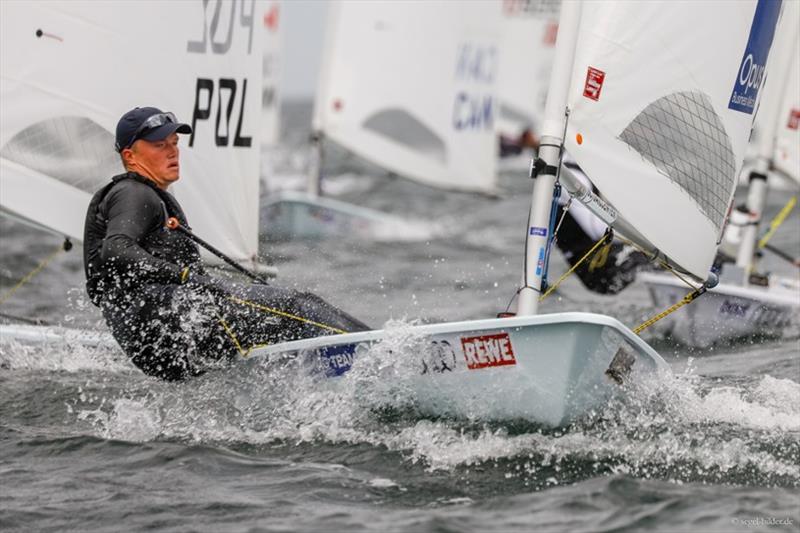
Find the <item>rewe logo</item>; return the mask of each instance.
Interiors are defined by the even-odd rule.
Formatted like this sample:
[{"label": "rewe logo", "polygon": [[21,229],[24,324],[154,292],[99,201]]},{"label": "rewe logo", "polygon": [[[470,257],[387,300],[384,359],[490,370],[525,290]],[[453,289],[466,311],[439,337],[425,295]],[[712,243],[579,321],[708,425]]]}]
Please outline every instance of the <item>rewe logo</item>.
[{"label": "rewe logo", "polygon": [[748,114],[753,114],[757,100],[759,90],[764,79],[765,69],[781,7],[781,0],[759,0],[751,26],[750,33],[733,89],[728,108]]},{"label": "rewe logo", "polygon": [[789,119],[787,123],[787,128],[793,130],[797,130],[800,126],[800,109],[794,108],[790,110]]},{"label": "rewe logo", "polygon": [[602,71],[593,67],[588,67],[583,94],[586,97],[596,101],[599,100],[600,95],[604,81],[605,73]]},{"label": "rewe logo", "polygon": [[509,365],[516,365],[516,361],[511,342],[508,333],[498,333],[500,334],[469,337],[462,337],[461,341],[465,359],[467,363],[467,367],[472,370],[490,367]]}]

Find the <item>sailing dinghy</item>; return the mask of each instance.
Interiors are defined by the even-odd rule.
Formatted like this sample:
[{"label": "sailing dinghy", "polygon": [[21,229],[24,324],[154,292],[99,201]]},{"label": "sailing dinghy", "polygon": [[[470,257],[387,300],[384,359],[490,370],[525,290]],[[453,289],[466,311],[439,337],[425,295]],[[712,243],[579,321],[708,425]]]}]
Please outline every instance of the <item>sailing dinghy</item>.
[{"label": "sailing dinghy", "polygon": [[[667,367],[659,355],[627,327],[608,316],[580,313],[537,315],[554,223],[550,217],[557,178],[575,197],[636,243],[700,283],[714,284],[709,272],[742,162],[759,88],[737,82],[744,57],[764,68],[777,19],[776,2],[721,2],[692,3],[624,2],[565,2],[562,11],[542,133],[541,159],[537,162],[527,235],[525,264],[516,317],[410,327],[414,358],[418,371],[408,384],[421,411],[436,416],[502,419],[520,418],[556,427],[601,408],[620,383],[629,383]],[[343,380],[380,347],[386,332],[376,331],[315,338],[271,346],[250,352],[248,359],[287,356],[317,361],[326,374]],[[558,163],[565,144],[608,201],[581,188]]]},{"label": "sailing dinghy", "polygon": [[329,4],[328,25],[312,125],[318,151],[315,168],[310,171],[307,192],[283,191],[265,199],[266,233],[277,238],[346,235],[363,239],[395,240],[428,239],[435,233],[435,222],[421,223],[319,196],[324,145],[332,143],[384,170],[419,183],[447,190],[494,193],[496,146],[494,126],[495,98],[501,3],[491,2],[448,2],[342,1]]},{"label": "sailing dinghy", "polygon": [[[723,264],[720,278],[720,283],[684,312],[670,315],[657,326],[659,332],[689,346],[707,347],[717,342],[727,342],[756,335],[781,337],[795,323],[800,309],[800,277],[754,276],[758,260],[757,251],[766,240],[759,238],[758,231],[764,209],[767,189],[774,173],[780,173],[792,179],[796,193],[800,178],[800,26],[800,2],[784,2],[775,40],[774,50],[771,55],[757,119],[758,136],[755,145],[756,158],[748,176],[749,187],[746,205],[745,224],[740,228],[728,228],[738,233],[740,240],[736,264]],[[657,273],[644,273],[639,277],[647,286],[656,307],[666,307],[680,300],[686,292],[685,285],[673,276]]]}]

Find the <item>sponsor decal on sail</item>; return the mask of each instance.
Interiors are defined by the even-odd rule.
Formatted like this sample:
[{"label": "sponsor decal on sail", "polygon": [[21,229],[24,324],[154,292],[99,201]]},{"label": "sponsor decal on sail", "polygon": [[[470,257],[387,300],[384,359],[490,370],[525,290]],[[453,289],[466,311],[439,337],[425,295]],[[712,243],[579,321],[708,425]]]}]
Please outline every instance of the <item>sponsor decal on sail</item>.
[{"label": "sponsor decal on sail", "polygon": [[800,109],[794,108],[790,110],[789,119],[787,124],[787,128],[793,130],[797,130],[800,126]]},{"label": "sponsor decal on sail", "polygon": [[461,341],[464,355],[468,369],[473,370],[491,367],[510,365],[516,365],[516,361],[513,348],[510,337],[507,333],[499,333],[490,335],[462,337]]},{"label": "sponsor decal on sail", "polygon": [[728,107],[731,109],[752,115],[756,105],[759,90],[765,78],[765,70],[769,53],[781,8],[782,0],[759,0],[755,12],[748,41],[739,67]]},{"label": "sponsor decal on sail", "polygon": [[588,67],[585,83],[583,95],[584,96],[593,100],[598,101],[599,99],[605,76],[605,72],[593,67]]}]

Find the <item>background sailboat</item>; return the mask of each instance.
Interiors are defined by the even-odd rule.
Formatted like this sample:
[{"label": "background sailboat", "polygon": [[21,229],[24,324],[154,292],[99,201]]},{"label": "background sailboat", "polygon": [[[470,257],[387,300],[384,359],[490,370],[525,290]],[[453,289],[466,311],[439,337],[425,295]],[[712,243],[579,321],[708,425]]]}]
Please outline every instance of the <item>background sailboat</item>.
[{"label": "background sailboat", "polygon": [[[488,2],[455,3],[451,2],[342,2],[330,4],[322,70],[315,103],[313,127],[323,144],[330,142],[389,172],[434,187],[462,191],[493,192],[495,185],[495,143],[493,122],[496,111],[495,90],[498,62],[500,3]],[[310,235],[333,232],[398,239],[430,237],[430,224],[409,225],[408,221],[318,197],[320,172],[312,169],[307,194],[281,194],[267,200],[267,231],[272,235]],[[397,227],[402,227],[409,235],[400,235]]]},{"label": "background sailboat", "polygon": [[[498,135],[513,142],[519,142],[521,134],[528,128],[536,136],[541,129],[558,28],[558,18],[561,4],[560,0],[511,1],[502,2],[502,32],[499,57],[497,86],[499,106],[495,124]],[[532,151],[523,149],[519,156],[507,156],[502,153],[498,166],[501,171],[527,171]]]},{"label": "background sailboat", "polygon": [[[779,172],[791,178],[795,187],[800,183],[800,162],[797,155],[800,145],[796,122],[792,130],[792,113],[800,109],[799,75],[800,53],[800,7],[799,2],[785,2],[776,34],[774,49],[764,76],[765,84],[756,122],[759,133],[752,150],[756,158],[747,171],[749,187],[743,213],[733,211],[731,224],[744,222],[741,226],[729,228],[737,237],[736,263],[722,264],[721,283],[685,312],[668,317],[658,328],[662,334],[667,334],[687,345],[704,347],[716,342],[754,335],[781,336],[800,311],[800,281],[795,270],[794,277],[764,276],[759,273],[758,259],[760,231],[770,175]],[[654,304],[659,307],[670,305],[683,297],[686,287],[672,276],[647,272],[640,277],[648,286]]]},{"label": "background sailboat", "polygon": [[171,2],[158,6],[158,16],[140,2],[54,2],[10,3],[3,8],[0,55],[3,67],[0,82],[0,206],[3,211],[80,242],[89,197],[123,168],[113,147],[116,122],[123,112],[137,105],[152,105],[171,111],[194,127],[195,133],[182,141],[182,179],[174,188],[196,233],[239,262],[254,266],[258,249],[258,210],[262,40],[261,21],[267,3]]}]

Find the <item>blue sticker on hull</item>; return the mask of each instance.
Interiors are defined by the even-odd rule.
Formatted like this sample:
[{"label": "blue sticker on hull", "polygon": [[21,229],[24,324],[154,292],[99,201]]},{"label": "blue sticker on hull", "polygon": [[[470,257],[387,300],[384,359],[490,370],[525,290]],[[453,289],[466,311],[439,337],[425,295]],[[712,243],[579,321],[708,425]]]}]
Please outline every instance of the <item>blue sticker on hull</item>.
[{"label": "blue sticker on hull", "polygon": [[357,344],[347,344],[328,347],[322,349],[318,351],[319,357],[328,363],[325,367],[326,375],[331,376],[339,376],[350,370],[352,366]]},{"label": "blue sticker on hull", "polygon": [[781,8],[782,0],[759,0],[755,12],[746,48],[737,75],[728,108],[752,115],[756,104],[759,90],[765,78],[764,74],[777,23]]}]

